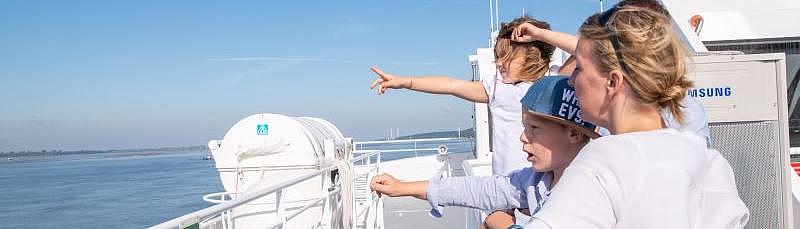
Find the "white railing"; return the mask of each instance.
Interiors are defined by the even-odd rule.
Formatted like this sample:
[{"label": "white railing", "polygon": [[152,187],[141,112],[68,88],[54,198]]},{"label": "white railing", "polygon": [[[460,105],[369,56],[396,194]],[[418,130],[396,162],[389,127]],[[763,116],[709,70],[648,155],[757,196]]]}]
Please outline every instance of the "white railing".
[{"label": "white railing", "polygon": [[364,152],[371,151],[365,148],[371,145],[380,145],[385,146],[409,144],[413,148],[401,149],[380,149],[381,154],[382,153],[414,152],[414,157],[418,157],[420,152],[426,152],[430,151],[434,152],[442,150],[438,147],[420,148],[417,146],[421,143],[428,144],[433,144],[438,142],[443,143],[464,142],[473,140],[470,138],[458,137],[460,138],[435,138],[419,139],[397,140],[386,140],[372,141],[354,142],[354,149],[358,152]]},{"label": "white railing", "polygon": [[[225,192],[219,193],[214,193],[204,196],[204,200],[211,202],[219,202],[219,204],[197,211],[188,214],[151,227],[155,229],[192,228],[199,228],[202,223],[215,219],[221,220],[222,228],[233,228],[231,210],[271,194],[276,194],[275,203],[276,216],[280,221],[268,225],[264,225],[264,228],[269,228],[282,227],[288,221],[312,207],[322,202],[323,207],[327,205],[333,195],[340,194],[341,187],[334,187],[329,190],[324,190],[323,195],[314,199],[309,203],[287,214],[283,197],[287,188],[302,182],[321,175],[323,182],[327,180],[330,172],[338,168],[334,165],[327,165],[316,170],[294,178],[285,181],[278,184],[255,191],[242,194]],[[354,174],[354,180],[361,177],[366,176],[373,172],[378,172],[380,165],[380,151],[365,153],[351,160],[351,164],[355,162],[371,161],[370,157],[377,157],[373,168],[366,170],[366,173],[358,174]],[[226,201],[229,197],[236,199]],[[378,200],[370,200],[371,204]],[[365,213],[360,213],[356,215],[362,215]]]},{"label": "white railing", "polygon": [[[151,227],[156,229],[179,228],[199,228],[210,222],[219,222],[220,226],[225,229],[234,228],[232,209],[244,205],[275,193],[275,210],[278,221],[262,226],[266,228],[280,228],[293,218],[322,202],[322,206],[327,206],[332,196],[341,194],[341,186],[323,190],[322,195],[311,199],[298,209],[287,212],[286,205],[284,198],[286,189],[307,180],[321,176],[323,181],[329,180],[330,172],[338,168],[334,165],[316,166],[302,165],[284,166],[248,167],[238,168],[242,171],[263,171],[310,169],[315,170],[275,185],[251,192],[243,193],[222,192],[205,195],[203,200],[217,205],[202,209]],[[426,144],[462,142],[472,140],[468,138],[432,138],[425,139],[374,141],[354,142],[353,158],[349,161],[354,167],[360,166],[359,173],[353,173],[353,181],[359,180],[367,182],[365,187],[358,187],[361,189],[368,188],[369,175],[380,173],[381,154],[385,153],[414,152],[417,157],[419,152],[432,151],[442,151],[441,147],[431,148],[418,148],[419,145]],[[353,187],[353,196],[348,198],[358,199],[366,203],[366,207],[362,209],[353,209],[354,225],[366,225],[369,220],[381,225],[376,228],[382,228],[382,204],[379,198],[366,190],[369,197],[356,197],[355,192],[363,191]],[[363,149],[369,146],[401,146],[407,143],[411,148],[399,149]],[[323,215],[331,215],[331,212],[323,212]],[[355,186],[357,182],[350,182]],[[365,169],[364,166],[372,166]],[[330,211],[323,207],[324,211]]]}]

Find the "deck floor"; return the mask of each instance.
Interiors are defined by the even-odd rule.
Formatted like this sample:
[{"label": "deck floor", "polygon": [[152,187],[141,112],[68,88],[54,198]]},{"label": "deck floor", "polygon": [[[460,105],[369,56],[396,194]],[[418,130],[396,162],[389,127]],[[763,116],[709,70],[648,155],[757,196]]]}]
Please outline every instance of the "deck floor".
[{"label": "deck floor", "polygon": [[[466,218],[465,208],[457,207],[445,207],[443,218],[435,218],[429,215],[430,206],[427,201],[421,200],[411,197],[384,197],[384,224],[386,229],[393,229],[410,228],[415,229],[438,228],[465,228]],[[441,163],[436,160],[436,155],[414,158],[410,158],[387,162],[382,165],[384,172],[391,174],[397,178],[406,181],[425,180],[433,176],[441,167]],[[448,161],[450,162],[453,176],[463,176],[464,173],[461,166],[462,161],[469,158],[472,154],[452,154],[448,156]]]}]

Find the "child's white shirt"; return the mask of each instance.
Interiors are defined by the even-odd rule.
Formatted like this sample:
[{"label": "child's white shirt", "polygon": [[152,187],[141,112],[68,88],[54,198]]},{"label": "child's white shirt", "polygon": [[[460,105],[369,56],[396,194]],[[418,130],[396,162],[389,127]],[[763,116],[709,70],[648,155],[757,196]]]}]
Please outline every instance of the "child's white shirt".
[{"label": "child's white shirt", "polygon": [[523,130],[521,122],[521,105],[520,101],[527,92],[532,83],[526,82],[522,82],[515,84],[509,84],[503,83],[500,74],[483,81],[483,85],[488,96],[489,118],[492,158],[492,170],[494,175],[508,175],[512,172],[530,166],[530,162],[527,161],[519,138]]}]

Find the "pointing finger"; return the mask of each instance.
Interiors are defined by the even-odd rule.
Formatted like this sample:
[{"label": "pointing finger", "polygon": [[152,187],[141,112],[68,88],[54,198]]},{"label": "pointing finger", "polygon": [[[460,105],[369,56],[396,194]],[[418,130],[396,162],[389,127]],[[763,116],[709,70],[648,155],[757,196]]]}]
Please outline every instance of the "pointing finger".
[{"label": "pointing finger", "polygon": [[375,73],[382,77],[384,77],[385,73],[381,71],[381,70],[374,66],[370,68],[372,69],[371,70]]},{"label": "pointing finger", "polygon": [[376,81],[375,79],[371,85],[370,84],[370,89],[374,89],[376,85],[377,85],[383,82],[383,79],[376,79]]}]

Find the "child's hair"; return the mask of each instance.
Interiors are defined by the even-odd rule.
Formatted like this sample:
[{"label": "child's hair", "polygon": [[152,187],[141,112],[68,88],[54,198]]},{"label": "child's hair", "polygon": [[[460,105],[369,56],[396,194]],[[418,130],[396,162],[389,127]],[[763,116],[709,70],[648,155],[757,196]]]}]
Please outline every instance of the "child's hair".
[{"label": "child's hair", "polygon": [[[587,19],[580,28],[581,38],[589,40],[593,45],[593,55],[600,71],[609,72],[614,69],[622,70],[625,75],[624,79],[638,99],[647,104],[655,104],[661,108],[668,108],[677,121],[683,122],[682,101],[686,94],[687,89],[692,86],[692,82],[686,78],[686,65],[685,60],[687,52],[674,31],[666,10],[657,2],[650,0],[621,1],[616,8],[616,12],[607,12],[608,15],[595,14]],[[606,23],[601,23],[601,17],[605,17]],[[612,43],[612,39],[618,40],[616,45]]]},{"label": "child's hair", "polygon": [[538,41],[523,43],[511,41],[511,36],[515,28],[525,23],[529,23],[539,28],[550,30],[550,25],[546,22],[534,19],[526,15],[507,23],[503,23],[498,35],[494,50],[495,58],[497,62],[502,62],[509,61],[513,57],[519,56],[520,52],[524,56],[524,60],[522,68],[520,72],[520,78],[524,81],[535,81],[542,77],[548,70],[551,57],[555,49],[554,46],[544,42]]}]

